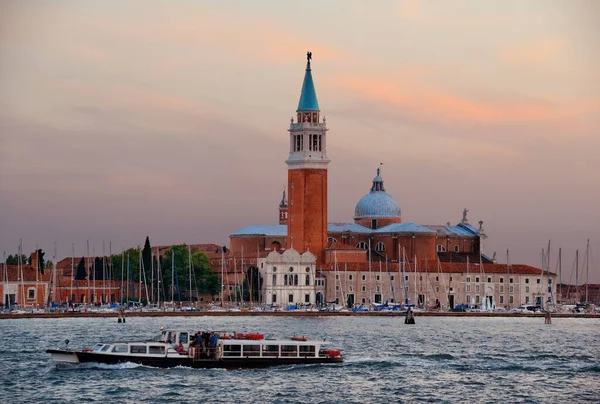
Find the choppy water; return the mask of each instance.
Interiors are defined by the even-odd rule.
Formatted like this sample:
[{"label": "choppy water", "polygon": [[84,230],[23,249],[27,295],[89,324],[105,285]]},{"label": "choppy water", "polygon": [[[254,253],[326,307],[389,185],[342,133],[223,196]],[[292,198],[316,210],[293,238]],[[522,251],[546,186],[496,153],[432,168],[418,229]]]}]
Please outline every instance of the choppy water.
[{"label": "choppy water", "polygon": [[[200,317],[149,318],[129,317],[127,324],[118,324],[115,318],[49,319],[2,320],[0,338],[4,351],[0,356],[0,402],[80,402],[84,401],[141,402],[290,402],[324,403],[329,402],[600,402],[600,319],[554,319],[551,326],[544,325],[543,318],[452,318],[418,317],[416,326],[404,326],[402,318],[380,317],[341,317],[311,318],[273,317]],[[99,341],[146,338],[157,333],[161,325],[170,328],[241,330],[264,332],[268,336],[306,335],[313,339],[325,339],[343,350],[347,362],[340,365],[313,365],[280,367],[263,370],[243,370],[157,369],[130,364],[114,365],[93,364],[70,366],[54,364],[44,349],[60,345],[65,338],[71,339],[71,347],[89,346]]]}]

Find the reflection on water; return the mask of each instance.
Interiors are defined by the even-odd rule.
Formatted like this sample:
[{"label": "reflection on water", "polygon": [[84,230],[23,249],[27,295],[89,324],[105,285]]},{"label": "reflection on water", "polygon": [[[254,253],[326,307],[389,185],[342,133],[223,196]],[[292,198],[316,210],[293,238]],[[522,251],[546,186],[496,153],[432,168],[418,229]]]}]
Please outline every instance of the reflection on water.
[{"label": "reflection on water", "polygon": [[[403,325],[403,318],[381,317],[190,317],[156,318],[130,317],[125,325],[110,318],[0,320],[2,345],[5,351],[0,357],[0,389],[3,393],[3,401],[58,401],[75,402],[110,399],[119,402],[163,401],[192,402],[374,402],[420,401],[453,402],[498,401],[582,402],[598,400],[600,381],[600,319],[553,319],[553,325],[544,325],[543,318],[478,318],[420,317],[415,326]],[[70,348],[90,346],[99,341],[145,339],[155,334],[161,327],[192,329],[210,328],[240,332],[251,331],[265,333],[267,337],[285,337],[304,335],[312,339],[324,339],[341,348],[346,360],[343,364],[290,366],[258,370],[157,369],[133,364],[107,365],[100,364],[56,365],[44,351],[48,347],[63,345],[65,338],[70,339]]]}]

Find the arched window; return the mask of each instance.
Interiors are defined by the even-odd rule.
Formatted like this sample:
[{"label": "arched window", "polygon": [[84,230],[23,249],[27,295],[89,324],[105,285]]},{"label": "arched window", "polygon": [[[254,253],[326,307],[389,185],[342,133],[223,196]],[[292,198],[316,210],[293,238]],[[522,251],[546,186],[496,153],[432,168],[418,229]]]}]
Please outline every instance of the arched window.
[{"label": "arched window", "polygon": [[287,286],[288,284],[288,276],[286,273],[284,276],[284,285]]},{"label": "arched window", "polygon": [[329,242],[327,243],[335,243],[338,241],[333,237],[328,237],[327,241]]},{"label": "arched window", "polygon": [[359,242],[356,246],[357,248],[366,249],[364,250],[368,249],[368,244],[366,242],[363,241]]},{"label": "arched window", "polygon": [[294,285],[296,286],[298,285],[298,281],[299,279],[297,274],[295,275],[294,276]]},{"label": "arched window", "polygon": [[276,285],[277,281],[277,276],[278,275],[274,274],[272,276],[272,284],[275,285]]},{"label": "arched window", "polygon": [[385,244],[381,241],[377,243],[375,249],[380,252],[385,251]]},{"label": "arched window", "polygon": [[446,252],[446,250],[444,246],[440,244],[438,244],[437,247],[437,252]]},{"label": "arched window", "polygon": [[307,274],[305,280],[305,284],[306,286],[310,286],[310,275]]}]

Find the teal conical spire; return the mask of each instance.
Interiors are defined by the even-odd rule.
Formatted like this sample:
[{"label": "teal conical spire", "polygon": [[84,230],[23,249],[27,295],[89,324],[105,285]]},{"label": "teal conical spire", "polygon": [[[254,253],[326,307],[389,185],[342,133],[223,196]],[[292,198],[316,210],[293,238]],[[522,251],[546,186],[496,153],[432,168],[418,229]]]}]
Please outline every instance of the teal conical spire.
[{"label": "teal conical spire", "polygon": [[320,111],[318,104],[316,93],[312,76],[311,69],[310,61],[312,57],[312,53],[308,51],[307,56],[307,63],[305,75],[302,87],[300,100],[299,102],[297,111]]}]

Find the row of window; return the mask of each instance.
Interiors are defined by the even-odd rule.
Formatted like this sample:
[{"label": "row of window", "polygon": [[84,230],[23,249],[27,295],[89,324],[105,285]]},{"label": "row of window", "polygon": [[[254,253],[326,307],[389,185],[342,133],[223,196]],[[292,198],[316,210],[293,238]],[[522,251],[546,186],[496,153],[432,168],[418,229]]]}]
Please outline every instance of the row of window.
[{"label": "row of window", "polygon": [[[291,292],[288,296],[288,303],[295,303],[295,301],[294,294],[291,294]],[[310,303],[310,294],[305,294],[304,297],[304,303]],[[277,294],[272,294],[272,303],[277,303]]]},{"label": "row of window", "polygon": [[[290,266],[288,270],[290,272],[294,272],[294,267]],[[309,273],[311,269],[309,268],[311,267],[306,267],[305,270],[306,273]],[[277,267],[273,266],[272,269],[273,272],[277,272]]]},{"label": "row of window", "polygon": [[[295,275],[290,274],[288,277],[288,274],[284,274],[284,286],[298,286],[299,284],[299,277],[297,274]],[[305,286],[310,286],[310,275],[307,274],[305,277]],[[277,274],[273,274],[272,277],[272,283],[274,286],[277,285]]]},{"label": "row of window", "polygon": [[[210,261],[211,265],[219,265],[223,263],[223,260],[219,259],[214,259]],[[242,264],[254,264],[257,262],[253,259],[245,259]],[[226,265],[232,265],[232,259],[228,259],[224,261]],[[287,218],[287,214],[286,212],[286,216]],[[239,260],[235,260],[238,261],[239,263]]]},{"label": "row of window", "polygon": [[[446,252],[446,247],[440,244],[438,244],[437,247],[437,252]],[[459,252],[460,250],[459,246],[458,245],[454,245],[454,252]]]},{"label": "row of window", "polygon": [[299,346],[293,345],[223,345],[223,356],[227,357],[244,356],[242,357],[253,356],[271,356],[275,357],[282,356],[294,357],[301,356],[315,356],[316,352],[316,347],[313,345],[301,345]]}]

